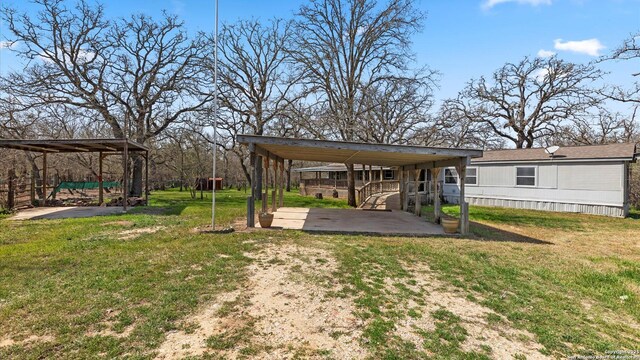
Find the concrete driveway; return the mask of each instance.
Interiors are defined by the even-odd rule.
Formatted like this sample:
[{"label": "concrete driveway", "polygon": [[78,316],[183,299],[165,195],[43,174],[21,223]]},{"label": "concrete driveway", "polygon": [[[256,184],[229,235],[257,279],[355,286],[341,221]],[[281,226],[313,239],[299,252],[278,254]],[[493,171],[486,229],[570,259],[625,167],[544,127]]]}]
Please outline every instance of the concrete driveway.
[{"label": "concrete driveway", "polygon": [[123,207],[103,207],[94,206],[90,207],[41,207],[22,210],[8,220],[23,220],[46,219],[80,218],[97,216],[121,214],[124,213]]},{"label": "concrete driveway", "polygon": [[445,235],[441,226],[428,222],[424,219],[403,211],[396,210],[386,211],[372,211],[357,209],[332,209],[310,208],[298,208],[282,207],[275,212],[272,227],[276,228],[293,229],[314,232],[341,233],[356,233],[390,235],[416,236]]}]

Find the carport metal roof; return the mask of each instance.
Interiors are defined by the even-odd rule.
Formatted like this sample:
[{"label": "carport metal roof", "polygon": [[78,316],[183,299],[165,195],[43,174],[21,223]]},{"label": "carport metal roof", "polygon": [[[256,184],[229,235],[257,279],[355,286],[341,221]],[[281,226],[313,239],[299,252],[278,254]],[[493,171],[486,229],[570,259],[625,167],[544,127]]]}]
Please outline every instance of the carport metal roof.
[{"label": "carport metal roof", "polygon": [[251,135],[237,135],[237,141],[242,144],[255,146],[255,152],[260,155],[271,154],[283,159],[340,163],[421,168],[452,166],[459,163],[459,158],[474,158],[483,156],[482,150],[399,145],[377,144],[321,140],[299,139]]},{"label": "carport metal roof", "polygon": [[86,152],[123,152],[126,144],[129,152],[145,152],[150,150],[143,145],[130,140],[120,139],[40,139],[36,140],[0,139],[0,148],[5,148],[37,152],[61,153]]}]

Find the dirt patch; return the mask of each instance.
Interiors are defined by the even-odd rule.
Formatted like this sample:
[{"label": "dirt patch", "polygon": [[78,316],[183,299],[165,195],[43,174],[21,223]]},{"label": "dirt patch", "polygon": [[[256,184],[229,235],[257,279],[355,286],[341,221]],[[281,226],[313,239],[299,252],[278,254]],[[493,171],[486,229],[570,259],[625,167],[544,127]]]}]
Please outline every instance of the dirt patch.
[{"label": "dirt patch", "polygon": [[329,251],[312,247],[277,244],[266,244],[258,254],[245,254],[255,260],[248,268],[248,278],[243,290],[225,294],[184,321],[184,330],[169,333],[166,340],[158,351],[158,359],[165,359],[214,353],[231,358],[244,357],[259,359],[281,359],[297,355],[305,357],[327,357],[341,359],[361,359],[367,357],[367,351],[360,346],[359,339],[361,335],[362,321],[354,316],[354,307],[351,299],[327,296],[327,292],[334,289],[332,273],[337,270],[337,263]]},{"label": "dirt patch", "polygon": [[207,305],[196,313],[183,321],[182,328],[184,329],[169,332],[166,339],[159,349],[157,354],[156,359],[169,359],[182,358],[188,356],[199,356],[204,354],[208,349],[206,341],[209,337],[224,330],[226,319],[220,316],[219,312],[222,306],[227,302],[234,301],[240,293],[237,291],[223,294],[216,299],[216,301]]},{"label": "dirt patch", "polygon": [[[415,283],[404,285],[417,292],[423,291],[424,295],[422,299],[425,303],[419,304],[409,300],[405,308],[417,310],[421,316],[414,318],[409,318],[396,324],[396,332],[403,340],[412,342],[417,348],[421,348],[423,339],[418,335],[417,330],[433,331],[435,327],[435,321],[430,314],[436,310],[443,309],[453,313],[461,319],[461,324],[467,332],[467,336],[461,347],[465,351],[483,352],[483,348],[491,348],[491,356],[497,359],[503,359],[512,358],[517,355],[522,355],[529,359],[551,359],[539,352],[544,348],[534,340],[534,335],[526,331],[514,328],[507,320],[490,309],[467,299],[464,294],[459,292],[437,279],[426,264],[417,264],[409,266],[405,266],[409,272],[413,274]],[[393,285],[387,282],[386,287],[390,292],[395,291]],[[496,323],[490,324],[488,318],[496,319]]]},{"label": "dirt patch", "polygon": [[166,227],[162,226],[156,226],[154,227],[139,228],[135,229],[127,230],[119,232],[118,237],[121,240],[130,240],[144,234],[152,234],[164,229]]},{"label": "dirt patch", "polygon": [[135,224],[131,221],[123,220],[119,221],[115,221],[103,223],[102,226],[115,226],[130,227],[134,225]]},{"label": "dirt patch", "polygon": [[26,345],[30,343],[39,342],[50,342],[54,341],[54,337],[47,335],[40,336],[32,335],[28,337],[21,340],[14,340],[11,336],[7,336],[3,338],[0,338],[0,348],[5,347],[16,345],[20,345],[22,346]]},{"label": "dirt patch", "polygon": [[[86,333],[86,336],[92,337],[97,336],[109,336],[119,338],[125,338],[130,336],[136,326],[133,323],[127,326],[121,331],[116,331],[115,329],[116,327],[117,317],[120,313],[120,311],[108,309],[104,320],[96,324],[94,330],[91,330]],[[95,328],[100,329],[95,331]]]},{"label": "dirt patch", "polygon": [[333,290],[333,272],[337,271],[338,265],[330,252],[323,249],[291,245],[268,244],[255,258],[256,262],[250,268],[250,306],[245,310],[248,315],[256,320],[253,342],[268,345],[275,349],[258,354],[259,358],[280,358],[279,350],[303,347],[307,353],[328,353],[330,357],[356,359],[365,357],[368,353],[358,343],[361,333],[362,321],[354,316],[355,309],[351,299],[330,297],[325,295],[329,290]]}]

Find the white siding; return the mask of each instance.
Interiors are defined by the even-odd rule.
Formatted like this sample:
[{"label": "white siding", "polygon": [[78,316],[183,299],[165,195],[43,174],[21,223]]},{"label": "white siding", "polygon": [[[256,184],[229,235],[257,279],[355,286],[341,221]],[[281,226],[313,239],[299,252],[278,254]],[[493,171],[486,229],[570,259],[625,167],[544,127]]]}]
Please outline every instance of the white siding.
[{"label": "white siding", "polygon": [[598,165],[592,164],[577,164],[575,165],[558,167],[558,188],[569,190],[591,190],[595,191],[607,189],[615,189],[622,190],[622,177],[621,164],[602,164]]},{"label": "white siding", "polygon": [[538,165],[538,177],[537,179],[539,188],[544,188],[553,189],[558,187],[558,165]]},{"label": "white siding", "polygon": [[[516,165],[472,164],[478,168],[478,186],[466,186],[466,200],[473,204],[480,204],[559,211],[585,212],[613,216],[622,216],[625,201],[624,196],[624,163],[600,163],[596,162],[582,163],[550,163],[536,163],[520,164],[516,166],[536,166],[536,186],[515,186]],[[458,203],[459,185],[445,184],[443,190],[445,198],[450,202]]]},{"label": "white siding", "polygon": [[478,180],[480,186],[515,186],[515,167],[509,165],[497,166],[478,166]]}]

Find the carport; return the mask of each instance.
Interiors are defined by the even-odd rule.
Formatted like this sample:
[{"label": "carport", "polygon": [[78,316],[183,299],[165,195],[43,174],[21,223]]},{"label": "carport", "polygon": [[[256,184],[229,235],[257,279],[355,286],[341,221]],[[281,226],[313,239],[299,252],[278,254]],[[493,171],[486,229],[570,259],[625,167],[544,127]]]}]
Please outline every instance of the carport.
[{"label": "carport", "polygon": [[[408,190],[409,181],[413,181],[417,184],[421,170],[431,169],[436,179],[443,167],[456,167],[460,178],[460,234],[467,234],[469,225],[468,204],[464,201],[466,168],[471,158],[483,156],[481,150],[381,144],[288,138],[253,135],[237,135],[237,142],[247,146],[250,152],[250,162],[252,178],[256,180],[258,168],[255,163],[261,159],[264,163],[263,170],[273,167],[276,187],[271,196],[271,208],[273,212],[283,207],[284,171],[284,160],[295,160],[394,167],[400,171],[400,200],[402,210],[407,210]],[[247,227],[255,227],[255,194],[257,185],[254,180],[251,187],[251,196],[247,200]],[[441,220],[440,199],[436,196],[434,200],[434,214],[437,223]],[[268,189],[266,185],[262,197],[262,211],[267,211],[269,199]],[[419,191],[414,191],[417,205],[419,203]],[[262,177],[268,185],[268,170]],[[419,214],[419,206],[414,206],[415,213]]]},{"label": "carport", "polygon": [[0,139],[0,148],[12,149],[33,152],[42,153],[42,192],[45,195],[42,201],[42,206],[46,205],[47,193],[47,158],[48,154],[71,153],[84,153],[95,152],[99,153],[98,187],[99,191],[99,198],[98,203],[102,205],[104,198],[104,186],[102,178],[103,172],[103,159],[108,156],[113,155],[123,155],[123,205],[125,212],[127,208],[128,188],[128,180],[130,173],[128,163],[129,153],[140,153],[145,160],[145,200],[148,205],[148,161],[149,149],[143,145],[127,139],[32,139],[28,140],[22,139]]}]

